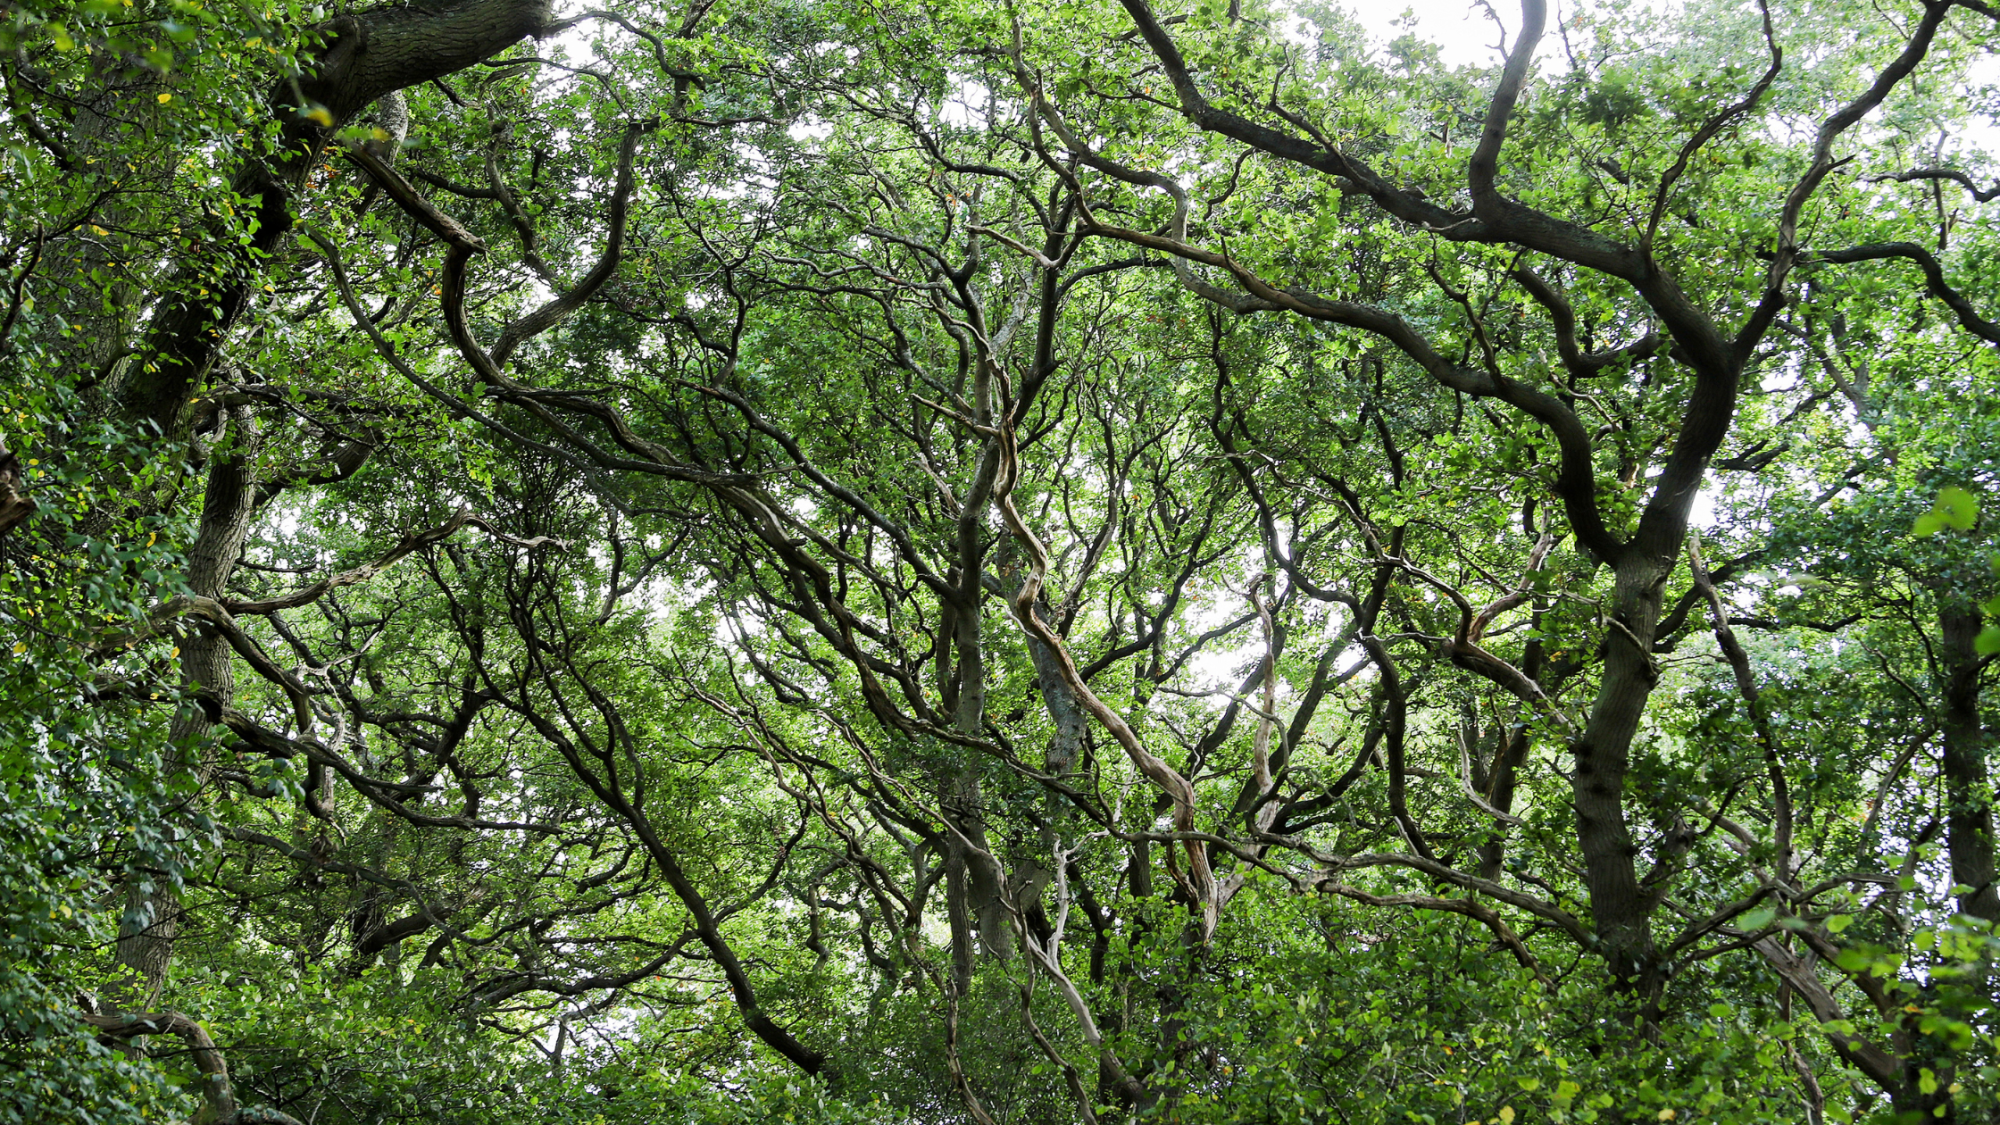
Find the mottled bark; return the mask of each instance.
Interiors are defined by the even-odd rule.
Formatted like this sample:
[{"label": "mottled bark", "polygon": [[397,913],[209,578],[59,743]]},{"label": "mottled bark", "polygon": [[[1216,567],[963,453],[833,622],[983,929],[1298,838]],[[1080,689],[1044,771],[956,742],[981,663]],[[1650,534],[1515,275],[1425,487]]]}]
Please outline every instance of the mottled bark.
[{"label": "mottled bark", "polygon": [[[237,408],[229,413],[233,435],[227,452],[211,457],[198,536],[188,553],[187,589],[196,596],[220,599],[242,551],[256,508],[255,460],[261,441],[249,408]],[[119,1008],[129,1011],[148,1008],[157,1002],[184,913],[174,886],[157,877],[127,883],[125,913],[117,940],[116,961],[125,972],[125,982],[113,997]],[[201,624],[178,637],[183,675],[193,687],[229,706],[235,692],[230,647],[220,632]],[[176,744],[198,737],[212,725],[200,711],[190,711],[176,718],[170,732]],[[202,761],[198,781],[205,784],[211,763]]]},{"label": "mottled bark", "polygon": [[1571,781],[1577,831],[1598,950],[1622,988],[1650,997],[1663,982],[1651,925],[1657,899],[1640,884],[1636,865],[1637,849],[1627,817],[1624,793],[1632,743],[1658,674],[1650,648],[1663,607],[1663,585],[1671,569],[1671,556],[1662,564],[1630,552],[1615,568],[1612,609],[1604,642],[1604,672],[1583,732],[1573,741],[1574,771]]},{"label": "mottled bark", "polygon": [[1983,663],[1974,646],[1982,625],[1981,615],[1974,605],[1952,603],[1939,610],[1940,654],[1944,673],[1941,714],[1943,739],[1942,769],[1945,791],[1945,832],[1953,883],[1968,889],[1957,896],[1960,911],[1989,922],[2000,917],[2000,888],[1996,888],[1992,790],[1987,761],[1991,743],[1981,715],[1980,682]]},{"label": "mottled bark", "polygon": [[35,511],[35,502],[23,492],[22,467],[17,455],[6,448],[4,442],[0,442],[0,536],[26,520]]},{"label": "mottled bark", "polygon": [[[1005,902],[1005,876],[1000,869],[985,828],[984,800],[975,762],[968,762],[953,780],[951,793],[944,803],[944,813],[952,818],[954,833],[951,855],[964,877],[947,889],[953,894],[960,888],[984,952],[1003,960],[1013,956],[1014,946],[1010,915]],[[985,664],[976,585],[968,596],[971,604],[958,607],[955,643],[959,653],[958,697],[954,721],[957,731],[977,738],[983,731],[985,700]]]}]

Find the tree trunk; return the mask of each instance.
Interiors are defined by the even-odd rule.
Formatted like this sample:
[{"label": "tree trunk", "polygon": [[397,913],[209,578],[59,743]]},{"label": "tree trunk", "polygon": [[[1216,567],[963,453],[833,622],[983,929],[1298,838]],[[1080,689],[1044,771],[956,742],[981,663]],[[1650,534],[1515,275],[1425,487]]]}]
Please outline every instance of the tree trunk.
[{"label": "tree trunk", "polygon": [[[234,430],[228,453],[211,459],[198,536],[188,555],[188,589],[197,596],[221,599],[240,555],[256,509],[257,485],[254,472],[261,439],[249,408],[231,410],[228,427]],[[115,1002],[122,1011],[146,1010],[157,1001],[184,914],[173,883],[156,878],[127,882],[126,909],[117,941],[116,959],[126,979]],[[234,683],[230,647],[219,634],[204,624],[180,639],[182,670],[188,682],[227,705],[233,699]],[[176,718],[170,732],[177,745],[201,736],[211,725],[200,711],[191,710]],[[197,787],[205,786],[214,764],[205,756],[198,768]]]},{"label": "tree trunk", "polygon": [[1636,866],[1637,850],[1622,801],[1631,745],[1658,673],[1650,649],[1663,606],[1662,592],[1673,556],[1663,565],[1629,547],[1615,565],[1613,607],[1604,643],[1604,673],[1583,733],[1574,743],[1575,771],[1572,780],[1577,829],[1599,949],[1620,989],[1650,1001],[1663,983],[1651,926],[1654,898],[1640,886]]},{"label": "tree trunk", "polygon": [[301,1125],[295,1118],[271,1107],[240,1108],[224,1055],[204,1027],[179,1012],[167,1011],[130,1015],[85,1015],[85,1021],[98,1029],[102,1037],[123,1041],[140,1041],[150,1034],[171,1034],[181,1039],[201,1078],[194,1084],[203,1102],[193,1121],[194,1125]]},{"label": "tree trunk", "polygon": [[1976,605],[1953,601],[1940,608],[1941,657],[1945,674],[1942,696],[1943,762],[1946,841],[1954,884],[1970,888],[1957,896],[1960,911],[1990,922],[2000,917],[2000,888],[1996,888],[1991,785],[1987,769],[1988,739],[1980,709],[1981,661],[1974,644],[1983,622]]}]

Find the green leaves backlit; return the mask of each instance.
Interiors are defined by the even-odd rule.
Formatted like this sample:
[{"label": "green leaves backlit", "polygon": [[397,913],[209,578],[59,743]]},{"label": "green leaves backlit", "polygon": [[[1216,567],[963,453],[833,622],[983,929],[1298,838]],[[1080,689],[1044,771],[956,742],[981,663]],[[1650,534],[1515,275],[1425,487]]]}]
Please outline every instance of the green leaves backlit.
[{"label": "green leaves backlit", "polygon": [[1938,534],[1948,528],[1960,531],[1972,531],[1978,518],[1979,504],[1977,498],[1965,489],[1955,486],[1946,486],[1939,493],[1932,509],[1916,519],[1911,532],[1920,538]]}]

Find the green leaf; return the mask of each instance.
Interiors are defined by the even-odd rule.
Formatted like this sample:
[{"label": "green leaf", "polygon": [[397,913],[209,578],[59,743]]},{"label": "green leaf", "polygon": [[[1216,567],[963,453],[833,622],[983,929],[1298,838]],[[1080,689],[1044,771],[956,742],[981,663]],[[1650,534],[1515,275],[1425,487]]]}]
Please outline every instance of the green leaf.
[{"label": "green leaf", "polygon": [[1971,531],[1978,518],[1979,506],[1977,498],[1966,489],[1956,486],[1946,486],[1940,490],[1931,511],[1918,518],[1913,525],[1913,533],[1920,537],[1933,535],[1947,528],[1963,531]]},{"label": "green leaf", "polygon": [[1969,492],[1955,486],[1949,486],[1940,491],[1936,508],[1944,517],[1948,525],[1957,530],[1968,531],[1973,528],[1977,520],[1979,509],[1978,499]]},{"label": "green leaf", "polygon": [[1992,656],[2000,653],[2000,625],[1987,625],[1975,638],[1974,647],[1977,654],[1982,657]]}]

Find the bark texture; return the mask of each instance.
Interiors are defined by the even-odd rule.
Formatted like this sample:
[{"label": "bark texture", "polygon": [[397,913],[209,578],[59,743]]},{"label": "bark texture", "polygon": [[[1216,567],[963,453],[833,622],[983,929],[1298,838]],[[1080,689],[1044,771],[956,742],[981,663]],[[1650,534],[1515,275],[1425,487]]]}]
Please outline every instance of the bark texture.
[{"label": "bark texture", "polygon": [[181,1039],[200,1076],[198,1086],[203,1102],[193,1121],[193,1125],[301,1125],[294,1117],[267,1107],[239,1107],[225,1057],[204,1027],[178,1011],[129,1015],[85,1015],[84,1020],[97,1028],[102,1038],[123,1042],[157,1034],[169,1034]]},{"label": "bark texture", "polygon": [[[233,440],[229,452],[211,458],[199,532],[188,554],[188,584],[191,594],[220,600],[241,554],[256,509],[257,491],[253,470],[260,441],[253,416],[246,406],[229,411]],[[127,884],[125,917],[117,941],[116,960],[125,973],[125,982],[114,999],[122,1010],[143,1010],[157,1003],[184,913],[175,887],[157,879]],[[195,688],[229,706],[235,694],[230,645],[220,632],[205,624],[178,636],[183,674]],[[206,717],[196,711],[176,719],[171,732],[176,743],[196,737],[210,726]],[[202,762],[200,782],[206,786],[210,762]]]},{"label": "bark texture", "polygon": [[23,492],[22,467],[17,455],[7,449],[4,442],[0,442],[0,536],[26,520],[35,511],[35,502]]},{"label": "bark texture", "polygon": [[1980,681],[1983,663],[1974,646],[1983,621],[1977,607],[1969,604],[1947,605],[1939,614],[1941,640],[1940,655],[1945,675],[1942,695],[1943,761],[1946,806],[1945,829],[1953,883],[1968,889],[1957,896],[1960,911],[1989,922],[2000,917],[2000,888],[1996,888],[1991,784],[1987,764],[1989,741],[1980,708]]}]

